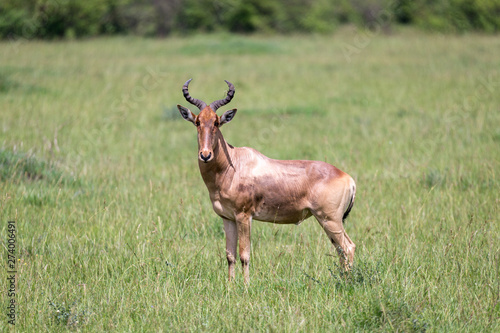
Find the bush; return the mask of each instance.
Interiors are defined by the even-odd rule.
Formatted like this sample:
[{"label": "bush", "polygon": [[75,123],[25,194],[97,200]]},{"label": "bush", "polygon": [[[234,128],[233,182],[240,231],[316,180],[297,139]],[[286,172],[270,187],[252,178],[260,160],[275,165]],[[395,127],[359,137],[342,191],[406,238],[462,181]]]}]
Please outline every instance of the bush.
[{"label": "bush", "polygon": [[35,30],[36,24],[30,9],[30,5],[34,5],[34,1],[24,0],[5,0],[0,5],[0,38],[6,38],[10,36],[20,36],[33,35],[33,30]]},{"label": "bush", "polygon": [[32,38],[79,37],[91,35],[95,35],[101,32],[100,27],[102,18],[104,18],[110,1],[91,0],[83,1],[59,0],[5,0],[1,6],[0,11],[0,36],[4,37],[21,38]]},{"label": "bush", "polygon": [[424,0],[398,0],[395,12],[398,22],[408,24],[415,24],[425,29],[449,32],[483,31],[492,33],[500,31],[500,0],[440,0],[436,1]]}]

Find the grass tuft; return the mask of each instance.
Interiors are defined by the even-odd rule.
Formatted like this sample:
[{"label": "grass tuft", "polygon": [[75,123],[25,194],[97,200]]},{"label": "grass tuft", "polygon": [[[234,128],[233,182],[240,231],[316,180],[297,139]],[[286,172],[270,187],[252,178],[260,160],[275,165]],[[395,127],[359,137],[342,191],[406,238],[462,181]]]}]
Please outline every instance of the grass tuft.
[{"label": "grass tuft", "polygon": [[[76,180],[66,175],[56,167],[53,163],[42,160],[33,155],[23,153],[13,152],[9,150],[1,149],[0,152],[0,181],[14,180],[19,181],[26,181],[31,182],[44,181],[48,183],[72,183]],[[36,201],[36,197],[32,199]]]},{"label": "grass tuft", "polygon": [[0,72],[0,93],[6,93],[19,87],[19,84],[11,79],[5,74]]},{"label": "grass tuft", "polygon": [[162,119],[166,121],[176,121],[181,120],[183,119],[179,113],[179,111],[176,105],[174,105],[172,106],[163,108],[163,112]]},{"label": "grass tuft", "polygon": [[206,54],[237,55],[258,55],[275,54],[281,51],[278,44],[270,42],[259,40],[235,38],[234,36],[228,35],[221,35],[220,38],[204,38],[204,41],[184,46],[180,49],[180,53],[184,55],[195,56],[202,56]]},{"label": "grass tuft", "polygon": [[383,291],[382,294],[377,297],[373,298],[367,306],[366,311],[361,314],[360,319],[356,324],[359,328],[368,329],[375,329],[384,327],[394,331],[417,332],[424,332],[429,328],[429,324],[422,319],[415,307],[408,303],[408,301],[390,291]]},{"label": "grass tuft", "polygon": [[56,325],[61,325],[73,329],[81,328],[87,323],[90,317],[94,313],[87,309],[79,309],[78,305],[78,301],[75,301],[70,304],[66,304],[65,302],[57,303],[53,301],[49,301],[49,306],[52,310],[52,317]]},{"label": "grass tuft", "polygon": [[335,269],[328,268],[331,276],[330,282],[334,284],[337,290],[349,290],[358,286],[371,287],[372,285],[380,282],[380,278],[382,267],[382,263],[379,261],[375,263],[363,261],[356,261],[353,265],[350,270],[347,271],[335,263]]},{"label": "grass tuft", "polygon": [[426,171],[423,176],[422,183],[425,187],[429,188],[433,188],[439,186],[443,186],[446,184],[447,176],[446,178],[446,173],[440,170],[435,169],[431,169],[427,171]]}]

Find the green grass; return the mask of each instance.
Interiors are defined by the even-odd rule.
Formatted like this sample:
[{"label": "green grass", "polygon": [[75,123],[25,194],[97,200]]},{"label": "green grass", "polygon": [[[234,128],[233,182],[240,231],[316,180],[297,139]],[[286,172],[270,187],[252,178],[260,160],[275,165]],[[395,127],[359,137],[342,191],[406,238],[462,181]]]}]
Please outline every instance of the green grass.
[{"label": "green grass", "polygon": [[[0,46],[0,236],[6,250],[7,220],[17,222],[17,331],[32,331],[305,331],[500,331],[500,93],[500,38],[480,35],[445,36],[403,31],[390,36],[372,36],[361,46],[359,34],[346,30],[333,36],[247,37],[216,35],[160,40],[132,38],[95,39],[77,42],[3,42]],[[296,227],[254,222],[252,232],[251,283],[246,289],[239,266],[235,283],[228,283],[222,222],[214,213],[197,166],[196,130],[174,108],[179,103],[186,105],[180,86],[191,76],[190,94],[207,102],[224,97],[227,79],[235,84],[237,94],[229,106],[238,108],[237,118],[222,129],[227,141],[236,146],[252,146],[272,158],[325,160],[354,176],[358,188],[356,202],[345,227],[357,247],[354,270],[347,276],[338,269],[336,251],[313,218]],[[1,331],[8,331],[7,319],[2,309]],[[357,51],[346,58],[346,45],[355,45]],[[6,272],[0,280],[0,290],[7,290]],[[3,309],[9,298],[2,291],[0,298]]]}]

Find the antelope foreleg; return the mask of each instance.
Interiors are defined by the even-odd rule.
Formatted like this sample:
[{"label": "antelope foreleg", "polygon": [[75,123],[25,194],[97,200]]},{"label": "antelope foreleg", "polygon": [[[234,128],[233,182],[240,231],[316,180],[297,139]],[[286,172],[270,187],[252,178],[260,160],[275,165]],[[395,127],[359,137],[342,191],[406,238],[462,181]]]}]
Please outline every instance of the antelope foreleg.
[{"label": "antelope foreleg", "polygon": [[237,224],[239,244],[239,250],[240,260],[242,264],[245,284],[249,284],[249,268],[251,240],[250,236],[251,228],[251,216],[242,215],[237,218]]},{"label": "antelope foreleg", "polygon": [[238,232],[236,223],[227,219],[223,219],[224,224],[224,228],[226,239],[226,256],[228,264],[228,277],[230,282],[235,276],[235,268],[236,256],[238,237]]}]

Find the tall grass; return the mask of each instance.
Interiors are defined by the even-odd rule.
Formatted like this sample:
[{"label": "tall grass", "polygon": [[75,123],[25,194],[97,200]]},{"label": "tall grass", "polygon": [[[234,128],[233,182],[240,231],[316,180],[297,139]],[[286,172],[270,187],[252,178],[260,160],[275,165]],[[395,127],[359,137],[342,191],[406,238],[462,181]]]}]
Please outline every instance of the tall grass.
[{"label": "tall grass", "polygon": [[[216,35],[160,40],[129,38],[98,39],[79,42],[29,42],[0,44],[0,200],[2,245],[7,243],[7,220],[17,220],[18,282],[18,331],[77,329],[87,331],[492,331],[500,330],[500,226],[499,222],[500,118],[500,38],[480,35],[449,36],[427,35],[406,31],[390,36],[369,36],[361,45],[359,33],[345,31],[334,36],[248,37]],[[221,220],[214,214],[196,163],[196,130],[177,114],[176,103],[186,104],[179,89],[192,76],[191,95],[209,102],[225,95],[224,78],[236,84],[236,95],[230,106],[240,109],[235,120],[221,129],[227,141],[237,146],[251,146],[274,158],[326,160],[352,175],[358,184],[357,200],[345,227],[357,247],[354,271],[347,276],[337,268],[337,255],[318,224],[311,219],[298,226],[280,226],[254,221],[252,233],[251,284],[245,288],[239,268],[235,283],[227,283],[224,235]],[[356,52],[346,55],[346,47],[354,45]],[[0,327],[7,331],[7,319],[3,316]],[[0,278],[1,289],[6,290],[6,279]],[[9,299],[2,293],[2,305]]]}]

